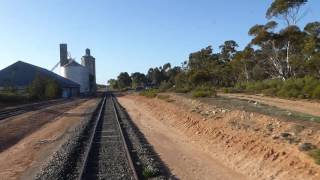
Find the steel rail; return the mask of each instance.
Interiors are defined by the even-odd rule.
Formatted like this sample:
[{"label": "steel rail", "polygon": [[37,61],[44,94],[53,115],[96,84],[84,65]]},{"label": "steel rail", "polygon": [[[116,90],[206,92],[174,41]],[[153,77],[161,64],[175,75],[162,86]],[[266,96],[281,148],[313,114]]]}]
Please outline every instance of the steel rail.
[{"label": "steel rail", "polygon": [[96,122],[95,121],[94,125],[91,137],[90,136],[89,144],[86,151],[85,152],[84,161],[81,166],[79,175],[77,179],[80,180],[81,180],[84,172],[87,165],[88,159],[91,149],[96,132],[97,127],[100,120],[102,119],[104,107],[105,107],[107,95],[105,95],[102,101],[98,116],[97,115]]},{"label": "steel rail", "polygon": [[119,121],[118,111],[115,104],[116,104],[116,100],[115,102],[113,95],[111,95],[111,99],[113,103],[113,107],[116,117],[117,125],[119,129],[121,138],[122,140],[123,145],[125,149],[127,159],[135,180],[138,180],[139,179],[131,157],[129,150],[126,143],[125,137],[124,137],[122,128]]}]

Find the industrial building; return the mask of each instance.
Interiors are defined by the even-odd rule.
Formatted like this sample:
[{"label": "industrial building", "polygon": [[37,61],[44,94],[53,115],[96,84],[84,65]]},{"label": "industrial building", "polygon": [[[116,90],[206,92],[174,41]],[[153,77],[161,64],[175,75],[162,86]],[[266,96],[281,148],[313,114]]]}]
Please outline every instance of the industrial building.
[{"label": "industrial building", "polygon": [[64,97],[77,96],[79,95],[80,91],[80,85],[68,79],[58,75],[48,70],[28,63],[20,61],[17,61],[17,62],[7,67],[0,71],[0,90],[4,89],[6,87],[13,87],[20,92],[22,92],[26,91],[26,88],[30,85],[37,75],[55,80],[58,83],[62,90],[62,94]]},{"label": "industrial building", "polygon": [[86,49],[85,51],[85,55],[81,58],[81,64],[80,64],[70,57],[68,57],[68,53],[67,44],[60,44],[60,72],[63,77],[71,80],[79,84],[80,86],[80,93],[85,95],[94,94],[96,91],[96,78],[95,63],[95,59],[90,53],[90,49]]},{"label": "industrial building", "polygon": [[[81,59],[81,65],[68,55],[67,44],[60,44],[60,59],[56,66],[50,71],[46,69],[30,64],[25,62],[19,61],[11,65],[0,71],[0,91],[8,87],[13,87],[20,92],[24,92],[29,85],[30,85],[37,75],[55,80],[58,83],[62,90],[62,97],[69,97],[81,95],[91,95],[95,93],[97,88],[96,84],[96,80],[95,59],[90,53],[90,49],[85,49],[85,55]],[[52,71],[59,66],[60,64],[60,76]]]}]

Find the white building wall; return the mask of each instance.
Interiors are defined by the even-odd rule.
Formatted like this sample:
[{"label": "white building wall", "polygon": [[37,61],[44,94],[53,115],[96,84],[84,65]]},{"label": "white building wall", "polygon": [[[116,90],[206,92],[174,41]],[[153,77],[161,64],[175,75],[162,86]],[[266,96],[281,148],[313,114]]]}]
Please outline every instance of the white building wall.
[{"label": "white building wall", "polygon": [[80,66],[69,66],[61,67],[61,75],[66,78],[71,80],[79,84],[80,86],[80,93],[88,93],[90,89],[89,86],[89,73],[87,69],[87,68],[84,67],[79,65]]}]

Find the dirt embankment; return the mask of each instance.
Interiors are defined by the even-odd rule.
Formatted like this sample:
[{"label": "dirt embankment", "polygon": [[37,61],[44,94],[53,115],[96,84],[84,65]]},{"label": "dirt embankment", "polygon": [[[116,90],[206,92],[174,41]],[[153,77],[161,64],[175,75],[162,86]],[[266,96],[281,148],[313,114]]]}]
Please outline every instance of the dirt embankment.
[{"label": "dirt embankment", "polygon": [[154,99],[149,99],[141,96],[129,95],[123,96],[119,98],[120,103],[126,108],[134,121],[146,136],[160,156],[173,172],[179,177],[183,179],[279,179],[287,180],[294,179],[320,179],[320,166],[315,164],[313,159],[308,155],[298,149],[299,144],[309,142],[320,147],[320,136],[318,123],[313,127],[307,127],[296,122],[290,122],[257,113],[238,110],[231,110],[213,105],[204,104],[199,101],[170,94],[170,100]]},{"label": "dirt embankment", "polygon": [[229,94],[224,93],[220,93],[217,95],[225,97],[242,99],[254,101],[265,104],[278,107],[279,108],[295,111],[302,113],[304,113],[316,116],[320,116],[320,103],[318,102],[313,102],[305,100],[298,100],[300,101],[294,100],[290,100],[272,97],[270,97],[259,95],[252,95],[237,93],[238,94],[227,93]]},{"label": "dirt embankment", "polygon": [[[40,170],[39,168],[47,161],[52,153],[59,149],[62,144],[67,140],[69,135],[80,122],[92,114],[98,102],[98,99],[93,99],[85,102],[81,101],[83,103],[70,104],[66,107],[65,105],[46,108],[46,110],[40,110],[40,112],[33,112],[24,114],[9,120],[0,124],[0,128],[3,128],[1,135],[4,130],[9,133],[10,137],[16,136],[20,137],[20,133],[29,129],[30,133],[23,135],[16,144],[12,145],[0,153],[0,179],[8,180],[13,179],[33,179],[34,175]],[[1,136],[3,140],[7,136]]]}]

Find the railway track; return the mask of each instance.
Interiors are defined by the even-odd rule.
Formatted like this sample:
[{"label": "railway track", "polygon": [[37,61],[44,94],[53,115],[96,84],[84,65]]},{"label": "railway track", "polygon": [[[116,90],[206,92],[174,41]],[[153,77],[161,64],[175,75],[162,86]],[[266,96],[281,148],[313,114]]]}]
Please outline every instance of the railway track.
[{"label": "railway track", "polygon": [[18,115],[28,112],[37,110],[48,107],[54,105],[66,102],[70,101],[69,100],[61,99],[57,100],[47,101],[43,102],[30,104],[20,106],[15,108],[11,108],[3,110],[0,111],[0,120],[1,120]]},{"label": "railway track", "polygon": [[129,152],[126,141],[123,134],[121,126],[119,120],[119,116],[117,108],[115,101],[111,94],[107,94],[104,99],[96,121],[93,128],[93,133],[90,138],[88,147],[84,157],[84,162],[80,169],[80,174],[78,179],[116,179],[137,180],[138,177]]}]

